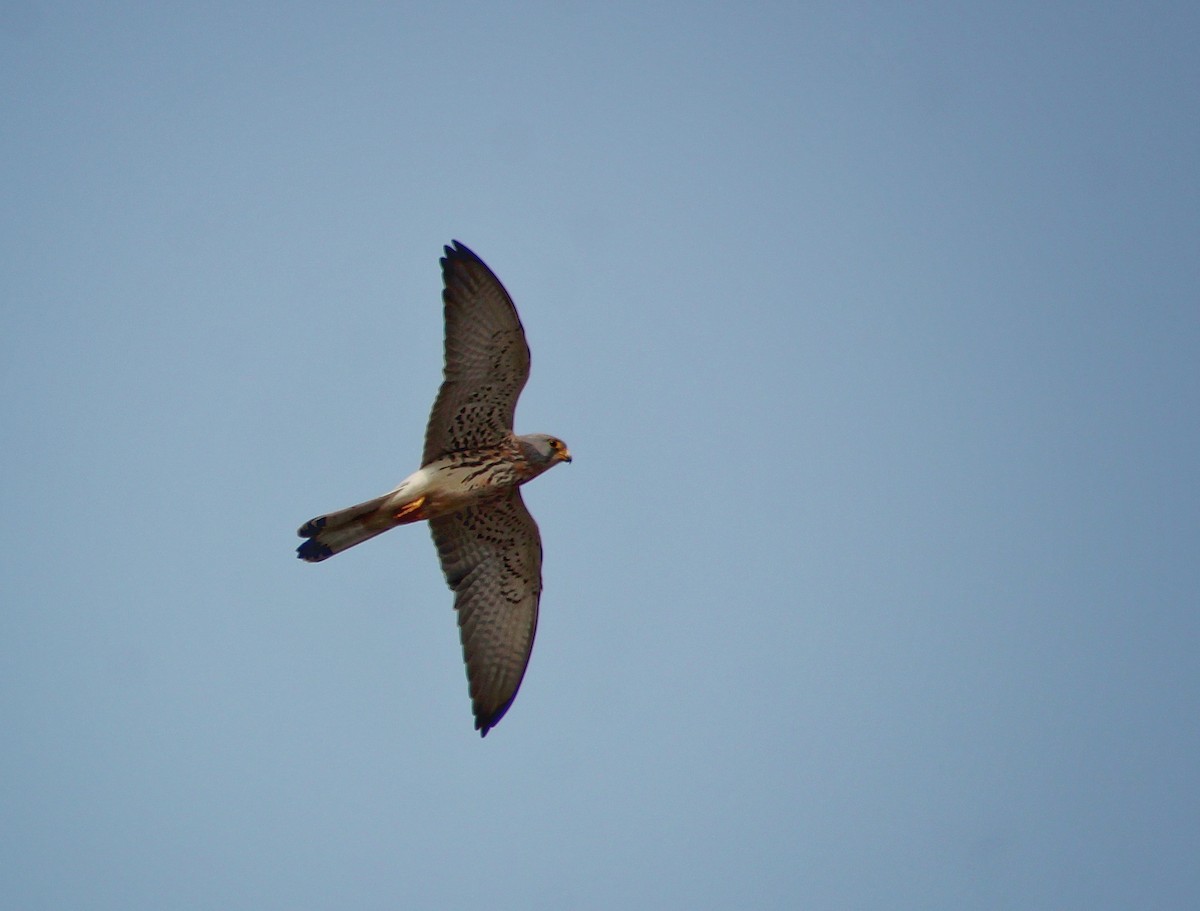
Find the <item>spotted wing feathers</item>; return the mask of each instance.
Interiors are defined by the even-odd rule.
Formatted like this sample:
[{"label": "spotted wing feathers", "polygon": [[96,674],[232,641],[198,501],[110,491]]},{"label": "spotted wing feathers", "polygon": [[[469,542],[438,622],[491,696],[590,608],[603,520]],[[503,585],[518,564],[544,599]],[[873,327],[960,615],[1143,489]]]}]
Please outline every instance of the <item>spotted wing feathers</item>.
[{"label": "spotted wing feathers", "polygon": [[507,497],[429,521],[446,580],[453,591],[476,726],[483,736],[503,717],[515,698],[531,654],[536,629],[541,587],[542,549],[537,525],[525,506],[518,490],[513,489]]},{"label": "spotted wing feathers", "polygon": [[517,400],[529,376],[530,356],[522,325],[512,300],[491,270],[468,248],[455,240],[441,260],[444,281],[445,351],[444,378],[428,422],[422,465],[448,453],[497,445],[511,433]]}]

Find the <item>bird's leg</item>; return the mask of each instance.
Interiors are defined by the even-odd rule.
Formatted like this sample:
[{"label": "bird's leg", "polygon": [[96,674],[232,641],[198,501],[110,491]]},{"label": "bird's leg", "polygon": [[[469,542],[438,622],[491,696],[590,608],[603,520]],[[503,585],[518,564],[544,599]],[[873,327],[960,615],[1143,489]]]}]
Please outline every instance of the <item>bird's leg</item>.
[{"label": "bird's leg", "polygon": [[394,514],[393,518],[399,523],[408,523],[418,521],[424,518],[423,507],[426,500],[426,496],[421,496],[414,500],[401,506],[399,510]]}]

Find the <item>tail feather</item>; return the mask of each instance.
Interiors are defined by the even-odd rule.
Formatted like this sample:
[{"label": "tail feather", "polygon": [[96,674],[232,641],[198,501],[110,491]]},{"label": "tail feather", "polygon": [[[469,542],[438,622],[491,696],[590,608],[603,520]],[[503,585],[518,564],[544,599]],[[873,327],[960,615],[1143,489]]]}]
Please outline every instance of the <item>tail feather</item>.
[{"label": "tail feather", "polygon": [[373,537],[399,524],[392,512],[381,508],[391,495],[388,494],[348,508],[312,519],[298,530],[299,535],[307,539],[297,549],[299,558],[309,562],[319,562]]}]

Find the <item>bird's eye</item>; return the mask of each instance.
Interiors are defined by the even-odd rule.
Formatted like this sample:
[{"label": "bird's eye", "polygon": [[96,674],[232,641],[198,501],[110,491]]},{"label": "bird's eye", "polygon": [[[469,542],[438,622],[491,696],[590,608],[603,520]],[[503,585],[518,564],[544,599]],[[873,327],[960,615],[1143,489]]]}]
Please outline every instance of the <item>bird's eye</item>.
[{"label": "bird's eye", "polygon": [[556,439],[551,439],[550,444],[554,450],[560,450],[562,447],[562,442]]}]

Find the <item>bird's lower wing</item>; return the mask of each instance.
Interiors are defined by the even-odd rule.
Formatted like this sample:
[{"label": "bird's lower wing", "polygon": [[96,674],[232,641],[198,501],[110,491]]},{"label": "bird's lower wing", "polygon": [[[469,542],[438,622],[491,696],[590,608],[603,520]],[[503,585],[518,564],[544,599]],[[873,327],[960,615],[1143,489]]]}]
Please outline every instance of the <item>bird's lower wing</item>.
[{"label": "bird's lower wing", "polygon": [[527,666],[535,636],[541,588],[541,543],[537,526],[516,489],[502,499],[482,503],[429,522],[446,580],[455,594],[455,605],[477,729],[484,735],[503,717],[515,698]]}]

